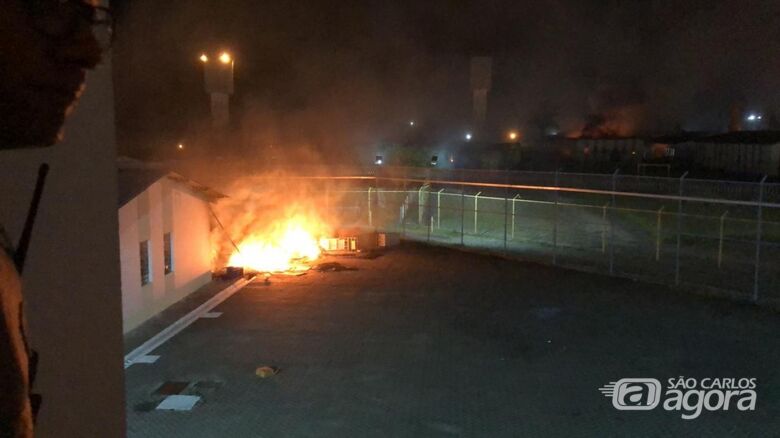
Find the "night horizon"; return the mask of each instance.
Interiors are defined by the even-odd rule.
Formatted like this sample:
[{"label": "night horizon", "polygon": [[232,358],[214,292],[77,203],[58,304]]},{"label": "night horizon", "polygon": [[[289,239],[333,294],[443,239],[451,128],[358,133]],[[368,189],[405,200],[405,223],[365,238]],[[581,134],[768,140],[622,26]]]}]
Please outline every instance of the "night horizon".
[{"label": "night horizon", "polygon": [[780,64],[775,55],[780,35],[771,20],[780,14],[780,6],[766,2],[655,2],[643,5],[593,2],[496,2],[488,5],[439,3],[422,6],[409,2],[356,2],[335,6],[319,1],[264,3],[244,1],[213,7],[209,3],[171,2],[163,5],[140,1],[119,3],[117,39],[117,95],[119,103],[120,148],[154,154],[164,145],[195,134],[209,114],[197,58],[202,51],[231,50],[236,57],[233,129],[258,144],[314,145],[328,153],[365,148],[377,143],[405,141],[405,124],[413,119],[432,141],[453,141],[473,129],[468,65],[472,56],[492,57],[493,85],[489,94],[485,141],[498,141],[506,130],[517,129],[528,139],[535,139],[547,131],[576,136],[594,125],[603,125],[608,133],[626,136],[667,134],[682,131],[727,132],[734,111],[763,113],[766,128],[775,126],[780,105]]}]

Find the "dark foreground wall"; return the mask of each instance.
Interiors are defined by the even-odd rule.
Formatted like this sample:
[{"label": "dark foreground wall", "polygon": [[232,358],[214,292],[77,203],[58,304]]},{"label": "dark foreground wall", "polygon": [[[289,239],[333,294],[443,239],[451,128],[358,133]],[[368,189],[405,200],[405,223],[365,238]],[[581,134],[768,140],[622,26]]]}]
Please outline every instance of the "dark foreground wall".
[{"label": "dark foreground wall", "polygon": [[36,437],[120,437],[125,435],[124,419],[122,327],[119,267],[114,122],[110,62],[106,61],[88,76],[86,93],[66,125],[66,140],[53,148],[0,152],[0,220],[14,241],[20,236],[40,162],[48,162],[51,167],[28,255],[23,282],[31,346],[40,352],[40,363],[36,390],[44,396]]}]

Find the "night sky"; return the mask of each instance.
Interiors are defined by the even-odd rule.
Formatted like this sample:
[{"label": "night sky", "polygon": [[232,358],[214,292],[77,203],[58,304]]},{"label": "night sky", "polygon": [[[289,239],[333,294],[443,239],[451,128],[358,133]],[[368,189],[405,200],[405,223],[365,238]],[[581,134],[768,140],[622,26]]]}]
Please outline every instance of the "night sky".
[{"label": "night sky", "polygon": [[780,2],[751,0],[733,1],[653,1],[631,2],[583,0],[511,1],[315,1],[115,0],[119,22],[114,56],[120,148],[129,154],[161,148],[197,132],[208,120],[208,100],[202,88],[202,71],[196,57],[204,50],[230,49],[236,56],[236,91],[233,104],[234,124],[249,144],[308,144],[327,152],[338,153],[384,141],[399,141],[409,120],[414,119],[430,140],[445,141],[458,138],[470,128],[469,58],[476,55],[493,56],[493,88],[490,95],[487,132],[496,134],[510,128],[520,129],[528,140],[544,126],[558,126],[562,133],[578,132],[595,116],[614,120],[628,134],[661,133],[677,129],[719,131],[727,129],[730,110],[736,105],[770,115],[780,112]]}]

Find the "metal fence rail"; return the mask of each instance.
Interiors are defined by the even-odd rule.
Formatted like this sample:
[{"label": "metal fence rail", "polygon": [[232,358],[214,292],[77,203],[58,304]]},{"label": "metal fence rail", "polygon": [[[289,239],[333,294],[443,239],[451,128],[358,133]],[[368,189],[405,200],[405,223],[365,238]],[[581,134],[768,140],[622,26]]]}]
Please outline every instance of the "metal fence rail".
[{"label": "metal fence rail", "polygon": [[[367,225],[382,230],[399,232],[406,239],[477,248],[567,267],[676,285],[683,285],[722,291],[756,302],[780,303],[780,211],[779,184],[722,182],[631,176],[631,183],[617,175],[546,174],[502,175],[494,171],[488,182],[440,179],[444,175],[427,173],[426,177],[387,175],[353,177],[353,188],[342,190],[332,207],[339,211],[341,222]],[[526,184],[532,178],[536,184]]]}]

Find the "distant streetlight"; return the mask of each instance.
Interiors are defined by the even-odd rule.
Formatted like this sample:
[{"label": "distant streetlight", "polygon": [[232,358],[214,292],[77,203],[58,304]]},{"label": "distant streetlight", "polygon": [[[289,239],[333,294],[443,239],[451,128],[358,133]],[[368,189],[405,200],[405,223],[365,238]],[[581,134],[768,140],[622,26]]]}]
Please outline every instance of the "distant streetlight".
[{"label": "distant streetlight", "polygon": [[512,131],[508,133],[508,138],[513,141],[517,140],[518,136],[517,132],[513,131]]},{"label": "distant streetlight", "polygon": [[212,125],[216,128],[221,128],[227,126],[230,120],[229,101],[234,89],[233,73],[235,60],[231,54],[227,51],[223,51],[215,57],[220,62],[210,62],[209,55],[204,51],[199,58],[204,66],[204,85],[205,91],[211,96],[211,103]]},{"label": "distant streetlight", "polygon": [[383,156],[381,155],[376,155],[375,160],[375,164],[378,165],[382,165],[383,163]]},{"label": "distant streetlight", "polygon": [[466,133],[465,136],[466,141],[470,141],[472,138],[472,134],[470,133]]},{"label": "distant streetlight", "polygon": [[412,120],[410,122],[409,120],[409,125],[411,126],[415,126],[415,122],[416,121]]},{"label": "distant streetlight", "polygon": [[752,113],[747,116],[747,121],[754,122],[761,121],[762,119],[762,115],[754,113]]},{"label": "distant streetlight", "polygon": [[182,150],[184,149],[184,145],[181,143],[180,143],[177,145],[177,149]]}]

